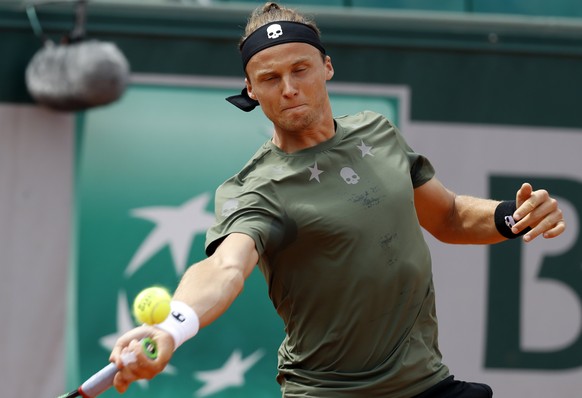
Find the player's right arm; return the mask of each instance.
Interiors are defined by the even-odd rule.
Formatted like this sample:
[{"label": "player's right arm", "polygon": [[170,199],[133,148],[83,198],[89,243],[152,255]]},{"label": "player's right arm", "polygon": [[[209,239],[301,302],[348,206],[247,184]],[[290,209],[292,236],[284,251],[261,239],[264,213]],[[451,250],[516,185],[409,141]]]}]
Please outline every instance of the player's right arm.
[{"label": "player's right arm", "polygon": [[[257,263],[259,256],[255,246],[254,240],[247,235],[239,233],[234,233],[227,236],[212,255],[188,268],[184,274],[174,294],[173,299],[186,304],[192,308],[200,320],[200,327],[207,326],[225,312],[235,299],[242,291],[245,279],[249,276]],[[138,379],[150,379],[162,371],[170,359],[174,351],[174,342],[172,337],[169,333],[154,326],[144,325],[131,330],[119,338],[110,356],[110,361],[115,362],[120,370],[115,377],[114,386],[120,392],[124,392],[132,382]],[[147,359],[141,349],[139,341],[146,337],[150,337],[157,343],[158,353],[158,358],[154,360]],[[133,351],[139,360],[126,366],[122,359],[122,354]]]},{"label": "player's right arm", "polygon": [[204,327],[211,323],[225,311],[242,291],[245,279],[249,276],[258,261],[258,254],[256,250],[254,240],[247,235],[239,233],[234,233],[227,236],[218,247],[213,255],[191,267],[185,272],[179,285],[174,294],[173,299],[184,302],[194,309],[200,320],[200,326]]}]

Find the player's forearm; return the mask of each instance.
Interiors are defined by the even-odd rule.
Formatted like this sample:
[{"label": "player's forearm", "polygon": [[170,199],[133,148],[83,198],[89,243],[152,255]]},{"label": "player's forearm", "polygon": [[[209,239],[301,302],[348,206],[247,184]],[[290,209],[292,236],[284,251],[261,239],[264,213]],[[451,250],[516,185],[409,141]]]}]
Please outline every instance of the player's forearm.
[{"label": "player's forearm", "polygon": [[491,244],[506,240],[497,230],[494,219],[495,210],[499,202],[494,200],[484,199],[462,195],[457,195],[454,201],[454,210],[451,214],[450,221],[449,235],[446,240],[451,243],[472,244]]},{"label": "player's forearm", "polygon": [[233,233],[223,240],[212,256],[188,268],[174,294],[174,299],[184,302],[193,308],[199,318],[201,327],[208,325],[225,312],[242,290],[245,280],[252,271],[258,260],[258,256],[254,242],[248,235]]},{"label": "player's forearm", "polygon": [[234,300],[242,291],[244,283],[244,276],[242,272],[239,268],[220,263],[216,258],[210,257],[188,268],[174,294],[174,299],[184,302],[193,308],[200,320],[200,326],[203,327],[211,323],[223,313],[225,312]]},{"label": "player's forearm", "polygon": [[491,200],[456,194],[447,189],[437,178],[433,178],[414,190],[415,206],[420,224],[437,239],[445,243],[468,244],[490,244],[504,240],[503,236],[497,231],[494,214],[499,202]]}]

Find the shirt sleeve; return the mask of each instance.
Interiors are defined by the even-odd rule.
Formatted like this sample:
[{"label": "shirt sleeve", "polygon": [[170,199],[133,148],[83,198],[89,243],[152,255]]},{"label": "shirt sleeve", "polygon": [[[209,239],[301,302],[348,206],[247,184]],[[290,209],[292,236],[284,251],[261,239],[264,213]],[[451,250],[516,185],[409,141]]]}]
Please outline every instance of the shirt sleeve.
[{"label": "shirt sleeve", "polygon": [[282,239],[283,230],[275,193],[269,192],[267,187],[248,189],[245,183],[233,178],[220,186],[216,192],[215,204],[216,222],[206,233],[206,252],[208,256],[212,255],[223,239],[232,233],[242,233],[248,235],[254,240],[257,251],[261,256],[267,249],[268,245]]},{"label": "shirt sleeve", "polygon": [[398,142],[408,159],[410,166],[410,171],[413,187],[416,188],[424,184],[434,177],[435,173],[435,169],[427,157],[417,153],[412,149],[410,147],[396,126],[392,125],[396,134]]}]

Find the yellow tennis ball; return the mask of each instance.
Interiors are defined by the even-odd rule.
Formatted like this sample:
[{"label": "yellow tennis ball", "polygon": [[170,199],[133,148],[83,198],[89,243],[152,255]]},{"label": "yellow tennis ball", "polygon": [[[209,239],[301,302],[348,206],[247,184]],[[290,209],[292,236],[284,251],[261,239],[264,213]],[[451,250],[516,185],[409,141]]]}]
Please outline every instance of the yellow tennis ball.
[{"label": "yellow tennis ball", "polygon": [[170,312],[170,306],[171,296],[165,288],[159,287],[151,287],[143,290],[137,295],[133,303],[133,310],[135,318],[138,322],[150,325],[157,324],[163,322]]}]

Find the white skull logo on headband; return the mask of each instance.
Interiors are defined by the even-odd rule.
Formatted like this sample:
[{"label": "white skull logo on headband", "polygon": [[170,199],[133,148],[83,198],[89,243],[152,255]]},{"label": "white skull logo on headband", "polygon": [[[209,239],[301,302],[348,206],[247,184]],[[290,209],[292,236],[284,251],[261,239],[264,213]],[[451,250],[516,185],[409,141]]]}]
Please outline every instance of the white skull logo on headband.
[{"label": "white skull logo on headband", "polygon": [[267,29],[267,35],[269,39],[275,39],[282,35],[283,33],[282,27],[278,24],[271,24]]}]

